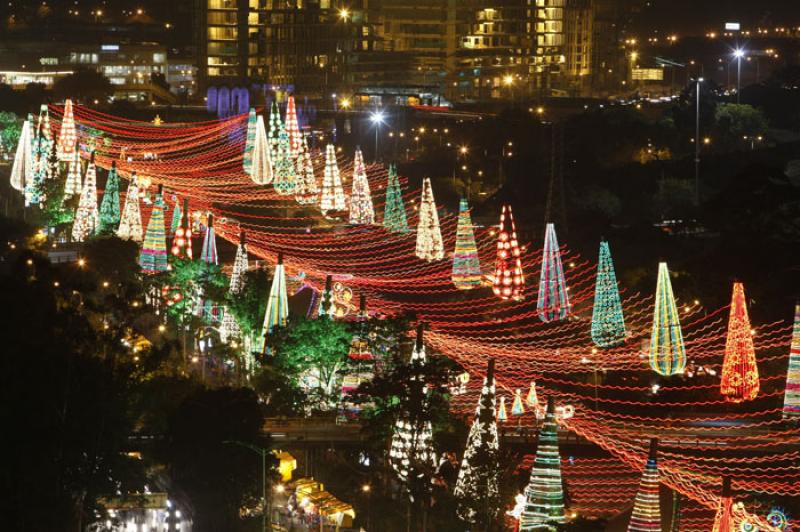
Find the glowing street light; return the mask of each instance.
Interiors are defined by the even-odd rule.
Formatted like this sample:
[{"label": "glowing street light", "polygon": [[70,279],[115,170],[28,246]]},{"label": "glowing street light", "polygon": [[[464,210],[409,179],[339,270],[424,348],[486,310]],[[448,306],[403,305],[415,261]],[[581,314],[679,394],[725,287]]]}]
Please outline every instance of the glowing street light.
[{"label": "glowing street light", "polygon": [[503,81],[504,85],[509,86],[513,85],[514,81],[514,79],[512,75],[508,74],[503,77]]},{"label": "glowing street light", "polygon": [[741,103],[740,102],[740,94],[741,72],[741,59],[745,56],[745,52],[742,48],[738,48],[734,50],[733,54],[737,61],[737,104]]},{"label": "glowing street light", "polygon": [[340,19],[345,22],[349,19],[350,15],[350,11],[346,8],[341,8],[343,9],[340,9],[338,14]]},{"label": "glowing street light", "polygon": [[379,132],[380,126],[385,123],[385,113],[381,110],[376,110],[369,115],[369,118],[375,128],[375,145],[374,158],[373,162],[377,163],[378,153],[378,144]]}]

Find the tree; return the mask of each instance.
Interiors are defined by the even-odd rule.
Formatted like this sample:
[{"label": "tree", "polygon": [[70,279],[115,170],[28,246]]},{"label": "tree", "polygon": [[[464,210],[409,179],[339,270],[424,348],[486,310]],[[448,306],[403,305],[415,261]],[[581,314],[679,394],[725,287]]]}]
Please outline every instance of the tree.
[{"label": "tree", "polygon": [[227,285],[227,278],[221,271],[220,266],[199,260],[173,258],[171,262],[171,269],[161,274],[154,280],[156,284],[166,288],[167,314],[178,323],[184,324],[190,321],[196,310],[195,306],[201,293],[204,299],[214,302],[221,302],[225,300]]},{"label": "tree", "polygon": [[95,100],[106,101],[113,93],[113,87],[109,79],[104,76],[97,71],[83,68],[77,68],[74,73],[59,79],[55,81],[53,88],[54,95],[59,99],[65,99],[70,98],[79,102],[89,103]]},{"label": "tree", "polygon": [[[768,126],[766,118],[760,110],[745,104],[722,103],[718,105],[715,111],[715,127],[714,142],[730,149],[744,144],[747,138],[762,136],[766,133]],[[745,145],[750,145],[748,140]]]},{"label": "tree", "polygon": [[17,145],[21,132],[21,123],[13,112],[0,112],[0,147],[7,152],[13,152]]}]

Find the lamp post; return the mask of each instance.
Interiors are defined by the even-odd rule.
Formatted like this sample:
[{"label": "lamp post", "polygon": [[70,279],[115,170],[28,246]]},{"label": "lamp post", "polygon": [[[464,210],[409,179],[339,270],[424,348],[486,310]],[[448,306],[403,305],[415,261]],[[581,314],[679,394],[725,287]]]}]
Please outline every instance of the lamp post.
[{"label": "lamp post", "polygon": [[374,158],[373,162],[377,164],[378,154],[379,130],[381,125],[385,123],[385,116],[382,110],[376,110],[370,114],[370,120],[375,128],[375,145]]},{"label": "lamp post", "polygon": [[734,56],[737,61],[737,104],[741,103],[740,102],[740,93],[741,71],[741,61],[745,54],[744,50],[738,47],[734,52]]},{"label": "lamp post", "polygon": [[696,206],[699,206],[700,202],[699,180],[700,178],[700,84],[705,80],[700,76],[696,81],[696,117],[695,148],[695,180],[694,201]]},{"label": "lamp post", "polygon": [[260,455],[262,466],[262,496],[264,507],[262,511],[262,532],[267,532],[267,517],[269,514],[270,526],[271,530],[271,520],[272,522],[271,511],[271,497],[267,499],[266,480],[266,457],[270,450],[269,448],[264,448],[245,442],[233,440],[224,440],[222,444],[237,445],[250,450]]}]

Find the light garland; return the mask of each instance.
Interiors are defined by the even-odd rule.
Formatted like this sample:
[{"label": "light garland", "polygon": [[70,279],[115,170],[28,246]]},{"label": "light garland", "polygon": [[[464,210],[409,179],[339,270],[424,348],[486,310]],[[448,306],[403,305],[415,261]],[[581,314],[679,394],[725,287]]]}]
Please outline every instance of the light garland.
[{"label": "light garland", "polygon": [[245,145],[243,157],[243,170],[247,175],[252,175],[253,171],[253,156],[255,148],[257,121],[257,114],[255,108],[250,108],[247,121],[246,128]]},{"label": "light garland", "polygon": [[784,397],[784,403],[782,412],[784,418],[792,419],[796,419],[800,417],[800,304],[796,304],[795,309],[793,331],[791,340],[789,361],[787,370]]},{"label": "light garland", "polygon": [[255,140],[252,157],[252,166],[250,175],[253,182],[260,185],[265,185],[273,182],[273,163],[270,144],[266,133],[263,116],[259,115],[256,122]]},{"label": "light garland", "polygon": [[76,150],[77,140],[77,135],[74,117],[72,100],[67,99],[65,103],[64,113],[57,145],[58,147],[58,156],[60,161],[68,161],[72,160]]},{"label": "light garland", "polygon": [[139,263],[144,273],[153,274],[164,272],[168,270],[164,214],[164,206],[161,185],[154,199],[150,217],[148,223],[144,241],[140,254]]},{"label": "light garland", "polygon": [[283,255],[279,253],[273,275],[272,283],[267,303],[262,331],[262,353],[268,354],[267,337],[275,327],[285,327],[288,317],[288,299],[286,285],[286,279],[283,261]]},{"label": "light garland", "polygon": [[99,215],[97,201],[96,174],[96,167],[93,153],[87,168],[86,173],[72,229],[72,240],[76,242],[82,242],[95,233],[99,227]]},{"label": "light garland", "polygon": [[548,222],[546,229],[538,294],[537,307],[540,319],[545,322],[564,319],[570,314],[571,306],[563,269],[560,250],[555,231],[554,224]]},{"label": "light garland", "polygon": [[82,188],[81,167],[81,163],[79,151],[76,150],[68,164],[67,177],[65,182],[64,195],[67,197],[82,193],[81,192]]},{"label": "light garland", "polygon": [[759,376],[752,336],[752,331],[746,305],[743,283],[736,282],[733,286],[733,290],[724,357],[720,386],[720,393],[730,402],[736,403],[752,400],[757,397],[760,387]]},{"label": "light garland", "polygon": [[98,233],[112,233],[116,231],[119,225],[121,217],[119,191],[119,178],[117,174],[116,163],[114,160],[108,174],[99,213],[99,224]]},{"label": "light garland", "polygon": [[388,173],[383,224],[386,230],[395,233],[405,233],[409,232],[406,213],[399,179],[395,165],[391,164],[388,169]]},{"label": "light garland", "polygon": [[497,250],[493,286],[494,294],[503,299],[511,299],[518,300],[523,297],[524,283],[524,277],[521,264],[521,254],[510,205],[504,205],[501,213],[497,243]]},{"label": "light garland", "polygon": [[356,148],[354,160],[352,187],[350,201],[349,222],[352,224],[369,225],[374,224],[374,209],[362,153],[360,148]]},{"label": "light garland", "polygon": [[200,259],[209,264],[218,265],[218,257],[216,239],[213,223],[213,214],[208,214],[206,229],[202,246]]},{"label": "light garland", "polygon": [[299,127],[294,96],[288,96],[285,118],[285,128],[288,135],[289,143],[289,154],[294,161],[300,153],[302,141],[302,139]]},{"label": "light garland", "polygon": [[25,120],[22,126],[12,167],[10,177],[10,183],[13,188],[20,192],[24,192],[27,183],[33,180],[35,161],[33,151],[34,139],[31,130],[31,124],[29,120]]},{"label": "light garland", "polygon": [[283,196],[292,194],[295,190],[296,172],[293,158],[291,154],[289,137],[283,125],[279,123],[278,141],[275,159],[273,161],[273,187],[278,194]]},{"label": "light garland", "polygon": [[122,215],[119,226],[117,230],[117,236],[122,239],[129,239],[138,242],[142,242],[143,238],[143,229],[139,199],[138,180],[135,172],[130,179],[128,188],[125,196],[125,200]]},{"label": "light garland", "polygon": [[279,136],[282,128],[282,123],[277,103],[277,101],[273,99],[270,110],[269,121],[268,141],[270,158],[273,164],[273,173],[275,170],[275,165],[279,159],[279,148],[280,140]]},{"label": "light garland", "polygon": [[602,348],[609,348],[622,344],[625,340],[626,332],[622,306],[613,263],[608,243],[604,239],[600,244],[591,327],[591,337],[595,345]]},{"label": "light garland", "polygon": [[460,290],[467,290],[479,287],[482,279],[479,258],[469,206],[466,198],[460,198],[459,213],[456,237],[455,251],[453,256],[452,279],[454,286]]},{"label": "light garland", "polygon": [[321,196],[320,204],[320,208],[323,214],[332,211],[342,211],[346,209],[345,198],[340,175],[333,144],[328,144],[326,148],[326,154]]},{"label": "light garland", "polygon": [[315,175],[313,163],[308,145],[308,138],[304,136],[302,139],[296,161],[296,172],[297,178],[295,190],[295,198],[298,203],[302,205],[315,205],[319,200],[319,189]]},{"label": "light garland", "polygon": [[658,373],[666,376],[683,373],[686,363],[686,356],[681,326],[677,307],[674,298],[667,264],[663,262],[659,264],[655,305],[653,319],[649,358],[651,368]]},{"label": "light garland", "polygon": [[433,194],[430,178],[424,178],[419,210],[419,217],[417,230],[416,251],[416,256],[426,261],[437,261],[443,259],[444,255],[443,243],[438,214]]},{"label": "light garland", "polygon": [[177,195],[173,195],[173,206],[171,222],[169,231],[168,236],[173,239],[175,235],[179,228],[180,228],[183,216],[182,215],[182,210],[180,204],[180,200]]},{"label": "light garland", "polygon": [[723,480],[722,490],[713,524],[712,532],[738,532],[736,525],[736,521],[733,510],[734,505],[732,496],[731,481],[730,477],[724,477]]},{"label": "light garland", "polygon": [[[236,253],[229,282],[228,294],[232,298],[240,293],[244,286],[244,276],[249,268],[249,264],[245,233],[241,231],[239,242],[237,246]],[[241,340],[243,334],[240,326],[235,316],[226,308],[223,315],[222,323],[220,329],[220,339],[223,343],[227,343],[233,340]]]},{"label": "light garland", "polygon": [[650,444],[650,450],[635,500],[627,532],[662,532],[660,506],[660,486],[657,459],[658,439],[652,438]]},{"label": "light garland", "polygon": [[183,198],[183,207],[181,211],[182,217],[180,226],[175,232],[172,243],[171,254],[177,258],[193,259],[192,238],[192,234],[190,217],[189,202],[188,198]]}]

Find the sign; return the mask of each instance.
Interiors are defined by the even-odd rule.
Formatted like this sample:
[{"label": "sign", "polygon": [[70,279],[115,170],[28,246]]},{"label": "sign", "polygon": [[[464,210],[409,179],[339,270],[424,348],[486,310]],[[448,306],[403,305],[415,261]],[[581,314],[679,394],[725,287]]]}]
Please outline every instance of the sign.
[{"label": "sign", "polygon": [[740,31],[742,25],[738,22],[726,22],[725,25],[725,30],[730,31]]}]

